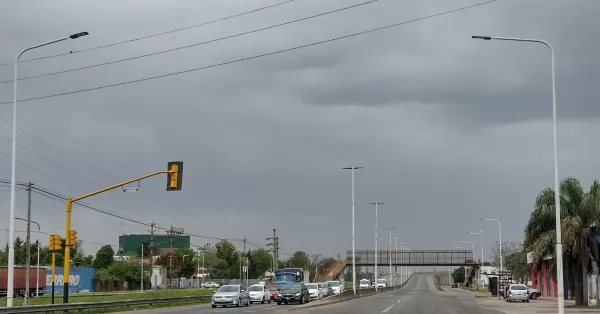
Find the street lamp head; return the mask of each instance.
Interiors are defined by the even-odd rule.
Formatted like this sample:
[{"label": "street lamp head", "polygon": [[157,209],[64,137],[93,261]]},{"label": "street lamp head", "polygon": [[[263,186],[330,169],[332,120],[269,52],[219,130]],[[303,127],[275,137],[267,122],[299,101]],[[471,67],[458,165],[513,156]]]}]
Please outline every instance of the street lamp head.
[{"label": "street lamp head", "polygon": [[346,167],[342,169],[346,170],[361,169],[365,167]]},{"label": "street lamp head", "polygon": [[472,36],[473,39],[478,39],[489,40],[493,39],[489,36]]},{"label": "street lamp head", "polygon": [[68,37],[71,39],[76,39],[80,37],[82,37],[90,34],[87,32],[81,32],[79,33],[73,34]]}]

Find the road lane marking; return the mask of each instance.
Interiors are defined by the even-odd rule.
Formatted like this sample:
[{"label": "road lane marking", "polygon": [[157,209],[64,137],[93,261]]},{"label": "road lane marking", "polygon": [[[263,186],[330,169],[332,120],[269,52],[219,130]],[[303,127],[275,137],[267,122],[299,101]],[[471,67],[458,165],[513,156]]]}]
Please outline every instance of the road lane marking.
[{"label": "road lane marking", "polygon": [[382,311],[382,313],[386,313],[387,312],[395,306],[395,304],[394,304],[390,306],[386,309]]}]

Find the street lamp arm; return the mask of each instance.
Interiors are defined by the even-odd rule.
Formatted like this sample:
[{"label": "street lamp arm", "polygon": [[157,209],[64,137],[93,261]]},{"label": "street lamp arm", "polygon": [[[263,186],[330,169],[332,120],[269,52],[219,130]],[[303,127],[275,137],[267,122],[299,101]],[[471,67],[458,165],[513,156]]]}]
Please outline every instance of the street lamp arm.
[{"label": "street lamp arm", "polygon": [[515,41],[523,42],[527,42],[540,43],[545,45],[553,52],[554,50],[552,46],[546,41],[537,39],[519,38],[500,37],[484,36],[472,36],[473,39],[494,40]]}]

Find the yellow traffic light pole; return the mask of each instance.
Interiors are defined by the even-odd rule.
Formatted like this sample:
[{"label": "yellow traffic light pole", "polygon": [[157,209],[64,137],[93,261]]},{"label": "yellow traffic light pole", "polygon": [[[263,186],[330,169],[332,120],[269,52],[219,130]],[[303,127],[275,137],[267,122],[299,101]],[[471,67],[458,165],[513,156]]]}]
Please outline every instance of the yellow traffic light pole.
[{"label": "yellow traffic light pole", "polygon": [[71,220],[72,204],[83,199],[105,192],[139,181],[161,174],[168,174],[167,183],[167,191],[177,191],[181,190],[182,180],[183,162],[177,161],[168,163],[168,170],[163,170],[155,172],[123,182],[92,192],[73,198],[66,199],[66,235],[64,263],[64,277],[63,303],[68,303],[69,284],[70,250],[70,246],[77,244],[75,243],[71,243],[71,234],[75,240],[76,238],[76,232],[73,234],[71,229]]},{"label": "yellow traffic light pole", "polygon": [[56,235],[52,234],[50,235],[49,236],[49,251],[52,252],[51,277],[51,304],[54,304],[55,286],[55,257],[56,251],[60,251],[62,248],[61,238],[60,235]]}]

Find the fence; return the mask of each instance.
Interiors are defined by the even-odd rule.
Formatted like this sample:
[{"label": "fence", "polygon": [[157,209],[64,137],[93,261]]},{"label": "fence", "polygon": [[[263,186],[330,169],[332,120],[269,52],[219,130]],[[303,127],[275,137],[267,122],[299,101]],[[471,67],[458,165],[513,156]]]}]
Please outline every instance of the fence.
[{"label": "fence", "polygon": [[[181,278],[179,279],[172,279],[168,287],[175,289],[197,288],[201,288],[203,282],[214,282],[220,285],[220,286],[230,284],[239,284],[246,285],[246,280],[234,279],[209,279],[205,280],[199,279],[185,279]],[[248,286],[256,284],[260,281],[264,281],[265,280],[252,279],[248,279]]]}]

